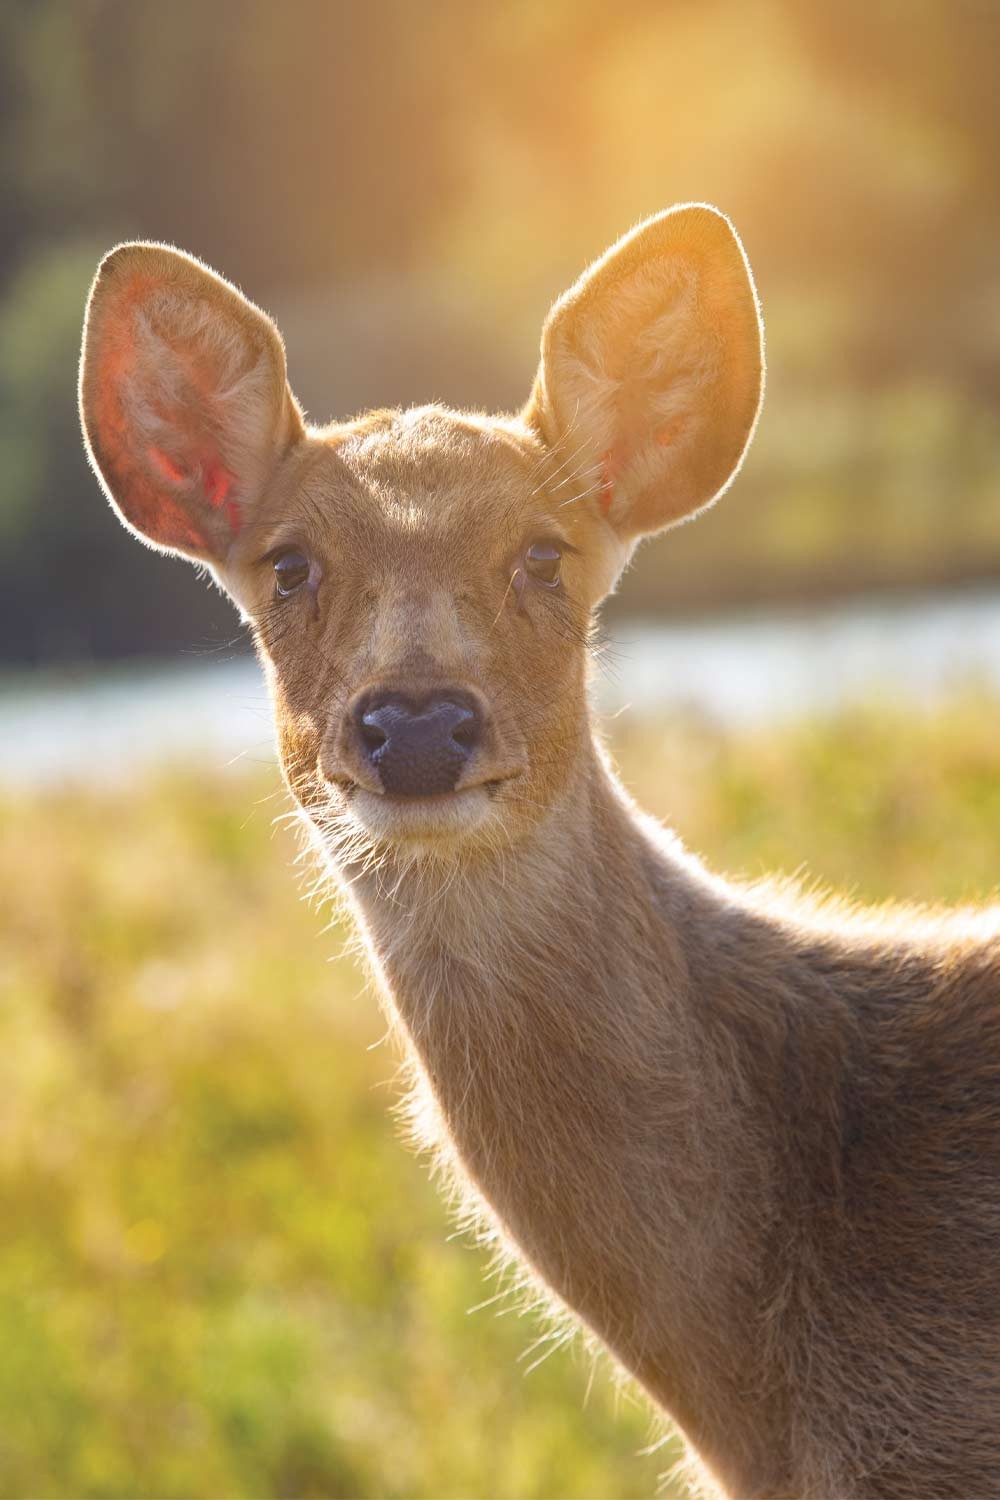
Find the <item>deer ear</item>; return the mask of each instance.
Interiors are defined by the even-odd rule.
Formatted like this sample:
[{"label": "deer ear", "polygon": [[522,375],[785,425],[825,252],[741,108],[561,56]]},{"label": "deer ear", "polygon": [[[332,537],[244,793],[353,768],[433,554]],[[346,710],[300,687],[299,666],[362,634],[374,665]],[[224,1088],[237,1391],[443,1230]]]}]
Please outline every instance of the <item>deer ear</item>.
[{"label": "deer ear", "polygon": [[80,376],[81,415],[88,453],[105,490],[126,525],[155,546],[211,563],[223,561],[250,511],[260,501],[279,459],[303,433],[302,416],[286,382],[284,347],[273,323],[228,283],[193,258],[163,245],[126,244],[111,252],[100,265],[87,305]]},{"label": "deer ear", "polygon": [[681,521],[707,506],[722,493],[737,472],[755,427],[763,392],[762,324],[750,270],[737,235],[726,217],[706,204],[677,207],[649,220],[619,241],[553,306],[543,330],[541,365],[525,416],[551,447],[581,454],[575,471],[593,482],[594,501],[625,542]]}]

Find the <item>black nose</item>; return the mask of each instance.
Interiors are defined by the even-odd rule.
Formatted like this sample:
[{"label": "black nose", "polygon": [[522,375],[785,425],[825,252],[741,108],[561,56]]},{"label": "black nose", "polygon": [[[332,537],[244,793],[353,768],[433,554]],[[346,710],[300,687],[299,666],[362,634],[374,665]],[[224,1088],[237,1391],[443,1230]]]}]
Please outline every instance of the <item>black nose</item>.
[{"label": "black nose", "polygon": [[400,694],[372,694],[356,706],[354,715],[363,753],[369,764],[377,770],[386,793],[403,797],[419,797],[452,792],[465,765],[482,736],[482,717],[471,696],[457,691],[438,694],[417,703]]}]

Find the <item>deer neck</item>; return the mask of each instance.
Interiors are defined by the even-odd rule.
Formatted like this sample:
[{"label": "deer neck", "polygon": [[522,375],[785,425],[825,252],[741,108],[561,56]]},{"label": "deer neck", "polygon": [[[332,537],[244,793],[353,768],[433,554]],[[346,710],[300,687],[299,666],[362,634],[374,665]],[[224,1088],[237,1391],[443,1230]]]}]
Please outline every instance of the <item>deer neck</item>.
[{"label": "deer neck", "polygon": [[[390,1008],[406,1033],[417,1078],[420,1132],[486,1202],[500,1240],[514,1243],[545,1282],[592,1327],[706,1452],[735,1439],[713,1433],[736,1430],[733,1404],[751,1377],[750,1319],[732,1289],[746,1280],[749,1247],[736,1198],[753,1197],[766,1218],[767,1184],[733,1085],[731,1038],[717,1046],[706,1036],[702,1013],[719,999],[709,926],[726,902],[725,888],[630,807],[596,745],[590,745],[558,805],[528,845],[493,863],[442,879],[355,873],[350,894]],[[754,1410],[745,1423],[750,1444],[761,1412]]]},{"label": "deer neck", "polygon": [[552,1045],[550,1028],[555,1023],[599,1050],[588,1057],[597,1066],[610,1048],[621,1050],[650,1004],[642,984],[649,959],[656,963],[656,1012],[662,1009],[665,987],[675,993],[687,965],[676,923],[676,900],[687,880],[710,880],[667,834],[659,836],[630,805],[595,743],[589,742],[554,807],[526,840],[465,865],[384,863],[377,872],[347,871],[350,896],[376,965],[409,1036],[422,1055],[438,1031],[451,1039],[471,1031],[480,1038],[479,1053],[500,1040],[523,1047]]}]

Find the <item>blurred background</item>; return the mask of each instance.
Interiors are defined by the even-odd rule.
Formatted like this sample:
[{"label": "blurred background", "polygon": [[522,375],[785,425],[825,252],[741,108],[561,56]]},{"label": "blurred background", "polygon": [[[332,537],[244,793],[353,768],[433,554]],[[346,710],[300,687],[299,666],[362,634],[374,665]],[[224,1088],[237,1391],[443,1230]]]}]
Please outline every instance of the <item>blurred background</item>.
[{"label": "blurred background", "polygon": [[362,979],[297,893],[260,676],[230,607],[186,566],[137,548],[111,515],[81,454],[74,389],[83,303],[99,255],[123,237],[167,239],[210,261],[277,317],[286,337],[292,383],[315,421],[397,401],[516,408],[530,389],[543,313],[581,268],[637,219],[685,198],[714,201],[735,220],[755,271],[768,329],[769,391],[757,440],[734,492],[699,522],[646,547],[604,620],[609,646],[596,687],[623,774],[643,800],[719,866],[740,874],[778,866],[871,898],[983,899],[1000,873],[996,700],[1000,685],[1000,119],[996,91],[1000,9],[990,0],[620,0],[508,0],[508,4],[230,0],[7,0],[0,10],[0,1188],[0,1492],[6,1495],[647,1495],[675,1457],[637,1405],[582,1355],[535,1342],[543,1328],[508,1300],[469,1315],[496,1288],[391,1130],[393,1062]]}]

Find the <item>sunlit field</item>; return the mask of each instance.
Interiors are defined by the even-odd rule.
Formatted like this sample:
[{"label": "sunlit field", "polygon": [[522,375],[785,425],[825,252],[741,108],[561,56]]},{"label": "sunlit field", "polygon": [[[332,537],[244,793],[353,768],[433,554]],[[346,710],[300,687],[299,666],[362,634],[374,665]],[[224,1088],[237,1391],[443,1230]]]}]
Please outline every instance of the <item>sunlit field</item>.
[{"label": "sunlit field", "polygon": [[[399,1143],[392,1119],[396,1062],[360,970],[342,952],[346,934],[302,901],[294,836],[274,818],[286,805],[269,772],[213,778],[172,773],[128,789],[0,795],[0,1203],[0,1490],[7,1496],[648,1497],[676,1456],[642,1405],[579,1346],[546,1352],[544,1324],[509,1297],[477,1309],[498,1291],[481,1252],[458,1237],[425,1170]],[[875,708],[771,733],[733,734],[702,724],[610,725],[624,776],[643,804],[667,819],[719,869],[754,876],[774,867],[869,898],[984,899],[1000,876],[1000,770],[996,702],[968,696],[929,717]]]}]

